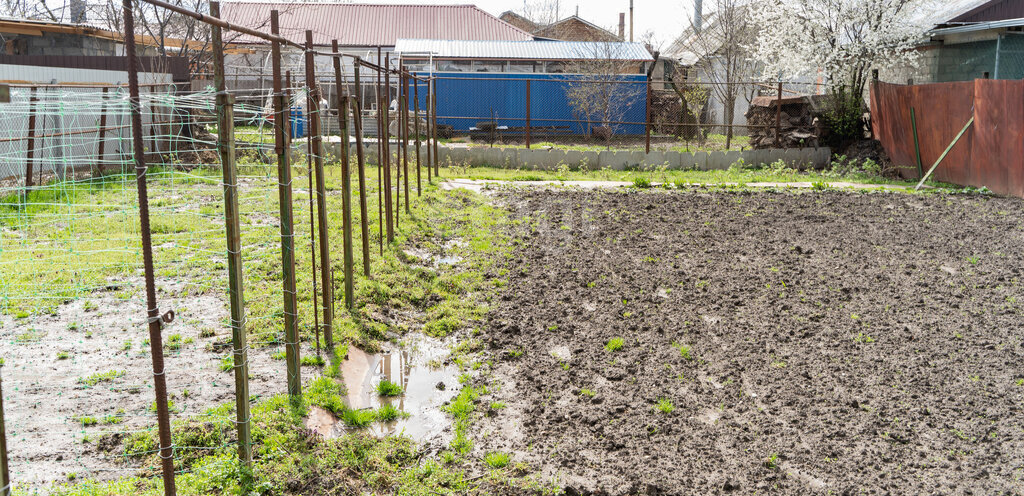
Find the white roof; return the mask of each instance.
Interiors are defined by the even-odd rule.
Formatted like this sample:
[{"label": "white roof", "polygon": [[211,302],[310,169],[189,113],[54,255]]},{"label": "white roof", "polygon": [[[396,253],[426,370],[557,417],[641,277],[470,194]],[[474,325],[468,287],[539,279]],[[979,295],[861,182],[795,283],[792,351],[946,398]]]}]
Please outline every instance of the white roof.
[{"label": "white roof", "polygon": [[654,61],[653,57],[642,43],[618,42],[533,41],[493,41],[398,39],[394,51],[399,54],[412,55],[431,54],[437,58],[508,59],[537,60],[571,60],[604,59],[639,61]]}]

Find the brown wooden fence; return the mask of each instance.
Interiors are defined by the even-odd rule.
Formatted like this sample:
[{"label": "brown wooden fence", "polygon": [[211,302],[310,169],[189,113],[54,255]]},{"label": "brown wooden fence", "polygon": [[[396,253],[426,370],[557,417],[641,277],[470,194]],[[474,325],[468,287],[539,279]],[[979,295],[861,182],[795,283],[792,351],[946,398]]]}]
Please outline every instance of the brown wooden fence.
[{"label": "brown wooden fence", "polygon": [[874,134],[880,141],[894,163],[902,167],[901,174],[906,178],[918,178],[918,173],[911,117],[912,107],[915,114],[923,168],[927,172],[972,116],[975,121],[934,172],[934,179],[955,184],[988,188],[996,193],[1024,197],[1024,81],[979,79],[972,81],[905,86],[878,82],[872,85],[870,99]]}]

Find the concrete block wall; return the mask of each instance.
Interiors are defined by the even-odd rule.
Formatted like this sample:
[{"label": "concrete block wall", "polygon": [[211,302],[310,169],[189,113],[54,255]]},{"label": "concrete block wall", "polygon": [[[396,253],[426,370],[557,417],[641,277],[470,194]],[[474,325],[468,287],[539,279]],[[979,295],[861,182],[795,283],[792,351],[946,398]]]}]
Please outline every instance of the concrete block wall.
[{"label": "concrete block wall", "polygon": [[[665,166],[670,170],[724,170],[742,159],[746,166],[765,166],[782,159],[791,167],[802,169],[823,169],[831,163],[831,152],[829,148],[764,149],[760,150],[696,152],[653,151],[649,153],[638,151],[589,151],[546,149],[502,148],[457,148],[439,147],[441,166],[456,165],[483,166],[511,169],[515,168],[529,170],[555,170],[564,165],[573,170],[598,170],[606,167],[615,170],[629,170],[648,169]],[[341,153],[340,143],[324,143],[324,151],[329,160],[339,157]],[[376,146],[364,146],[364,155],[368,163],[377,163]],[[306,144],[298,144],[294,149],[295,154],[304,153]],[[415,145],[409,145],[409,157],[415,157]],[[397,153],[399,147],[393,144],[391,148],[392,154]],[[350,155],[355,156],[355,145],[350,147]]]},{"label": "concrete block wall", "polygon": [[792,167],[804,169],[813,168],[820,169],[828,166],[831,159],[830,148],[768,149],[759,150],[696,152],[653,151],[649,153],[638,151],[588,151],[545,149],[501,148],[450,148],[442,147],[439,151],[442,166],[455,164],[536,170],[555,170],[563,164],[574,170],[595,170],[607,167],[616,170],[631,170],[667,166],[671,170],[687,169],[704,170],[725,170],[742,158],[746,166],[763,166],[782,160]]}]

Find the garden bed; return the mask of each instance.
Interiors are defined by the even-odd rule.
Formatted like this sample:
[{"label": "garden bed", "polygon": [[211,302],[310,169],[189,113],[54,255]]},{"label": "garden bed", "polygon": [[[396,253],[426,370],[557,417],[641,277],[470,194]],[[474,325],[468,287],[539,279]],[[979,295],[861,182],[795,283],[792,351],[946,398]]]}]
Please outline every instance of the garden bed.
[{"label": "garden bed", "polygon": [[528,464],[571,494],[846,493],[1012,493],[1021,491],[1024,462],[1024,378],[1021,337],[1022,206],[1019,200],[973,195],[813,192],[797,193],[694,189],[684,192],[517,192],[504,195],[514,218],[524,218],[504,293],[496,299],[481,337],[497,358],[489,415],[473,425],[478,454],[501,452]]}]

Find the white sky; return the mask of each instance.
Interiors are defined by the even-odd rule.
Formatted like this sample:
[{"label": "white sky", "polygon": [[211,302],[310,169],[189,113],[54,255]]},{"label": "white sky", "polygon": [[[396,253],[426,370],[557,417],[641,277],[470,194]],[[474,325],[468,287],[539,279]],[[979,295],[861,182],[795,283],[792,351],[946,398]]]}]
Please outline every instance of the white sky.
[{"label": "white sky", "polygon": [[[663,50],[689,25],[689,20],[693,10],[692,0],[634,0],[634,31],[637,41],[647,31],[653,31],[655,41],[661,44]],[[560,17],[564,18],[574,14],[578,6],[581,18],[617,33],[619,11],[627,13],[626,32],[628,39],[629,27],[628,12],[630,0],[561,0]],[[507,10],[521,11],[524,0],[353,0],[353,3],[449,4],[474,4],[496,16]],[[44,0],[52,8],[59,10],[67,4],[68,0]],[[705,0],[705,11],[707,10],[709,1]],[[91,4],[97,0],[88,0]],[[532,3],[536,0],[528,0]]]}]

